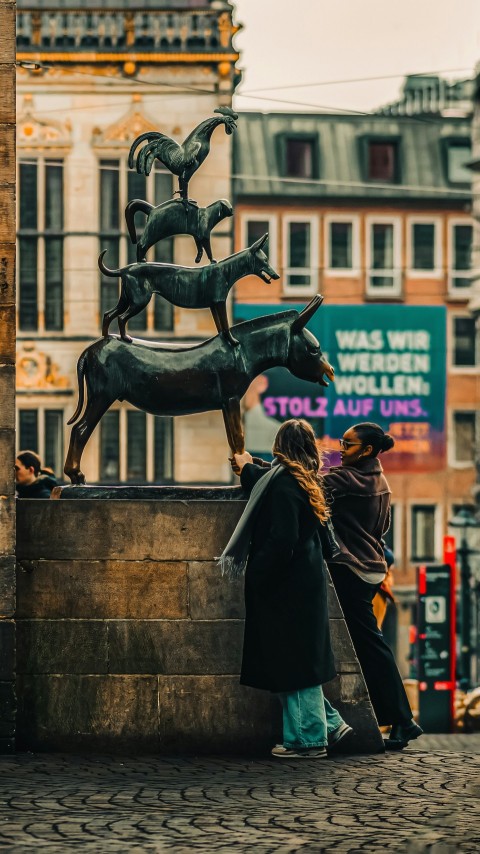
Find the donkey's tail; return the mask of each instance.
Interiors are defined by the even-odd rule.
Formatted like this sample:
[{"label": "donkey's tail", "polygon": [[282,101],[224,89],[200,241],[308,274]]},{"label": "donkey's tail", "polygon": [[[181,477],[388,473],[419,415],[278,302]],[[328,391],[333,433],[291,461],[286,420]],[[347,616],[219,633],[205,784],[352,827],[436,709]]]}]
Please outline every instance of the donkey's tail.
[{"label": "donkey's tail", "polygon": [[85,350],[78,359],[77,366],[77,377],[79,392],[77,407],[74,413],[68,421],[67,425],[73,424],[79,417],[84,405],[84,387],[85,365],[87,350]]},{"label": "donkey's tail", "polygon": [[141,212],[148,216],[154,206],[143,200],[137,199],[129,201],[125,209],[125,218],[130,237],[133,244],[137,244],[137,237],[134,220],[135,213]]},{"label": "donkey's tail", "polygon": [[104,263],[103,264],[103,259],[105,255],[108,250],[103,250],[100,255],[98,259],[98,265],[100,270],[104,275],[112,277],[116,277],[122,275],[122,269],[112,270],[106,267]]}]

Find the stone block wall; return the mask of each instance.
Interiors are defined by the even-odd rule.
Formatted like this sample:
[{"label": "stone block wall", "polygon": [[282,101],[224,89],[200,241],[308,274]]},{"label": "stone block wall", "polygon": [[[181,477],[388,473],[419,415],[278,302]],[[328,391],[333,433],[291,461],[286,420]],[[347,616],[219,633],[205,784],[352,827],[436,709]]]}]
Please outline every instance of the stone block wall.
[{"label": "stone block wall", "polygon": [[[213,558],[220,553],[244,507],[243,501],[89,500],[21,501],[18,505],[17,639],[18,743],[22,749],[187,752],[198,753],[260,751],[268,749],[282,734],[278,703],[271,695],[238,685],[243,632],[243,581],[231,583],[221,577]],[[379,750],[381,742],[363,681],[335,595],[331,587],[331,627],[341,676],[329,685],[329,694],[355,724],[365,750]]]},{"label": "stone block wall", "polygon": [[0,752],[10,752],[14,746],[15,700],[14,684],[15,670],[15,625],[13,621],[15,606],[15,491],[14,476],[15,440],[15,186],[15,4],[6,0],[0,0],[0,149],[1,161],[0,184]]}]

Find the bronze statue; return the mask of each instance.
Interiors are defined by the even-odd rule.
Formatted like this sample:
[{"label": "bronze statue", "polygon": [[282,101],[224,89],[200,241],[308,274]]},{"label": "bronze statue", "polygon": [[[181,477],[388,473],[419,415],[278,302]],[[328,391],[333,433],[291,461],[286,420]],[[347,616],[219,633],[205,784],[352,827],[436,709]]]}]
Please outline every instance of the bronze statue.
[{"label": "bronze statue", "polygon": [[[222,220],[233,215],[233,209],[231,203],[224,199],[218,200],[203,209],[191,201],[183,203],[178,200],[168,200],[156,207],[143,200],[135,199],[128,202],[125,211],[125,218],[132,243],[137,245],[137,262],[144,261],[146,253],[150,247],[164,238],[182,234],[188,234],[194,237],[197,251],[194,263],[200,263],[204,249],[210,262],[214,262],[210,241],[210,234],[214,227]],[[138,240],[134,221],[134,217],[136,212],[141,212],[147,215],[147,220],[141,236]]]},{"label": "bronze statue", "polygon": [[301,379],[326,385],[325,376],[334,380],[334,370],[323,355],[319,342],[304,326],[322,304],[323,297],[316,295],[301,313],[290,310],[240,323],[232,328],[241,346],[231,348],[220,334],[195,346],[136,341],[128,345],[117,336],[99,339],[87,348],[80,357],[77,366],[79,397],[77,408],[68,423],[76,422],[84,407],[84,379],[87,387],[87,404],[82,417],[72,429],[69,448],[64,471],[74,484],[85,483],[80,467],[83,450],[90,436],[103,415],[116,400],[124,400],[140,409],[155,415],[179,415],[222,409],[229,446],[234,454],[244,451],[244,438],[240,410],[240,400],[254,377],[273,366],[284,366]]},{"label": "bronze statue", "polygon": [[150,174],[153,163],[157,159],[166,166],[168,170],[179,177],[179,194],[182,200],[188,200],[188,184],[191,178],[206,158],[210,150],[210,138],[215,128],[221,124],[225,126],[226,133],[231,134],[236,127],[237,114],[228,106],[220,106],[213,111],[220,115],[205,120],[192,131],[181,145],[162,133],[150,131],[142,134],[134,140],[129,153],[128,164],[131,169],[134,165],[134,155],[139,145],[146,142],[137,157],[136,168],[138,173]]},{"label": "bronze statue", "polygon": [[158,293],[176,306],[195,309],[210,308],[217,330],[223,333],[232,346],[238,343],[231,334],[227,315],[226,302],[229,291],[237,280],[247,275],[255,275],[267,283],[279,278],[262,249],[268,240],[268,233],[251,246],[213,265],[195,268],[152,262],[135,263],[116,270],[111,270],[104,265],[103,258],[107,250],[102,251],[98,261],[99,268],[105,276],[121,277],[121,290],[117,306],[103,315],[102,335],[107,337],[110,324],[117,316],[121,338],[129,343],[131,339],[126,333],[126,322],[139,313],[149,302],[153,293]]}]

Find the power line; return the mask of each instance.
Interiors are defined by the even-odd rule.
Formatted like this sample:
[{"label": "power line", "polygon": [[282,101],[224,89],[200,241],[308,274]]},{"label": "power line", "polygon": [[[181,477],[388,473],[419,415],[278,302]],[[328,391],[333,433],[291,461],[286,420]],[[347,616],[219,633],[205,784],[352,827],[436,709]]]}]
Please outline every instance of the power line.
[{"label": "power line", "polygon": [[303,88],[311,88],[319,86],[324,86],[348,84],[400,78],[409,76],[413,77],[418,76],[427,76],[468,71],[472,74],[474,73],[471,68],[463,67],[465,68],[446,69],[418,72],[403,72],[395,74],[360,77],[347,79],[325,80],[321,81],[304,83],[280,85],[256,88],[236,93],[242,97],[248,94],[266,91],[272,91]]},{"label": "power line", "polygon": [[[162,81],[157,83],[151,81],[135,78],[128,80],[119,80],[111,75],[84,71],[77,69],[64,68],[65,72],[72,74],[80,74],[97,79],[101,77],[108,79],[122,86],[147,85],[155,88],[164,87],[174,89],[177,94],[185,94],[192,93],[211,96],[216,94],[215,89],[207,89]],[[384,115],[377,113],[357,110],[352,108],[340,108],[313,103],[244,93],[236,93],[241,97],[262,101],[267,101],[299,107],[306,107],[324,112],[333,115],[337,114],[354,115],[379,119],[383,119]],[[35,111],[35,115],[49,115],[56,112],[64,113],[68,111],[79,110],[89,111],[95,109],[112,106],[111,102],[101,105],[97,104],[85,106],[53,108],[48,110]],[[438,124],[438,119],[425,116],[388,116],[390,120],[400,121],[404,124],[409,122]],[[52,70],[59,68],[58,66],[26,61],[19,61],[15,64],[19,67]],[[156,92],[159,98],[168,93]],[[132,102],[124,102],[124,106],[130,106]],[[117,102],[115,106],[122,105]]]}]

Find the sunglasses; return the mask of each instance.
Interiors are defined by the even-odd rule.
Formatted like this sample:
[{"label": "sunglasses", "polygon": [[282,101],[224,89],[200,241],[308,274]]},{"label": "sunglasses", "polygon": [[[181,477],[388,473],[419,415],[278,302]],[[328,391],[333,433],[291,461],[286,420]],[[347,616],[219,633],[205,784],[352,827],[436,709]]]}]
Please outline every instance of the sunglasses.
[{"label": "sunglasses", "polygon": [[340,438],[339,443],[341,448],[344,449],[348,449],[349,447],[356,446],[360,446],[363,444],[360,442],[350,442]]}]

